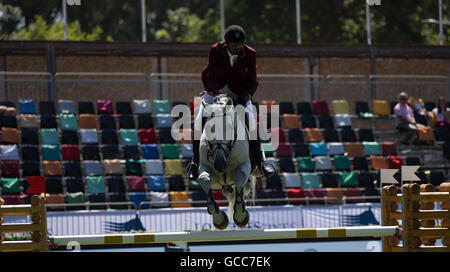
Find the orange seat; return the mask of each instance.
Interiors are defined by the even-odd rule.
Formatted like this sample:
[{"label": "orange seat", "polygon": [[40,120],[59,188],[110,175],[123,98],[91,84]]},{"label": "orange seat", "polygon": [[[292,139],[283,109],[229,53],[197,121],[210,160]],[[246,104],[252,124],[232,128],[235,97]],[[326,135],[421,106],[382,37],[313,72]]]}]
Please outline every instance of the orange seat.
[{"label": "orange seat", "polygon": [[342,203],[343,193],[341,189],[339,188],[325,188],[325,195],[328,197],[337,198],[335,199],[328,199],[327,202],[329,204],[340,204]]},{"label": "orange seat", "polygon": [[387,167],[385,157],[381,156],[379,156],[371,155],[370,158],[371,164],[371,168],[374,170],[386,169]]},{"label": "orange seat", "polygon": [[[181,139],[177,141],[177,144],[192,144],[193,134],[192,129],[180,129],[178,133],[177,133],[181,138]],[[190,136],[187,138],[183,136],[185,134]]]},{"label": "orange seat", "polygon": [[[59,193],[61,194],[46,194],[45,204],[65,204],[63,194]],[[60,210],[64,209],[64,206],[50,207],[52,206],[46,206],[47,209],[52,210]]]},{"label": "orange seat", "polygon": [[305,128],[306,135],[308,143],[309,142],[321,142],[322,140],[322,136],[319,129],[317,128]]},{"label": "orange seat", "polygon": [[44,175],[47,176],[62,176],[62,172],[61,165],[60,161],[45,161],[43,162],[44,166]]},{"label": "orange seat", "polygon": [[347,142],[345,145],[346,156],[351,157],[364,157],[363,146],[358,142]]},{"label": "orange seat", "polygon": [[283,128],[286,129],[300,129],[301,126],[297,115],[295,114],[283,114]]},{"label": "orange seat", "polygon": [[79,117],[79,128],[82,129],[98,129],[98,125],[94,114],[80,114]]},{"label": "orange seat", "polygon": [[[169,192],[170,201],[189,201],[187,193],[184,191],[173,191]],[[187,203],[171,203],[171,207],[189,207],[191,206]]]},{"label": "orange seat", "polygon": [[19,138],[18,129],[14,128],[2,127],[1,130],[1,142],[6,143],[15,143],[15,144],[19,143]]},{"label": "orange seat", "polygon": [[262,100],[260,104],[260,105],[264,105],[267,106],[267,114],[270,114],[271,112],[272,105],[276,105],[276,101],[274,100]]}]

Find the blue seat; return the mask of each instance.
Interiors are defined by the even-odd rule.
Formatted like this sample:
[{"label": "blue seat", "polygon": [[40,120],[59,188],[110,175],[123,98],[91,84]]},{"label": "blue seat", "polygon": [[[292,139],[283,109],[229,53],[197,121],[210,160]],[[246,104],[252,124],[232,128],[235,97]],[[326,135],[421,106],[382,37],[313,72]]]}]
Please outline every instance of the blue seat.
[{"label": "blue seat", "polygon": [[142,147],[142,151],[144,159],[160,159],[160,157],[157,144],[143,144]]},{"label": "blue seat", "polygon": [[141,202],[148,202],[148,197],[147,199],[146,193],[142,192],[131,192],[130,191],[129,196],[130,201],[135,203],[137,208],[148,209],[150,205],[146,204],[140,205]]},{"label": "blue seat", "polygon": [[326,156],[327,154],[327,150],[324,142],[319,142],[315,143],[310,143],[311,155],[316,156]]},{"label": "blue seat", "polygon": [[166,191],[166,187],[163,176],[148,176],[148,191],[160,191],[164,192]]},{"label": "blue seat", "polygon": [[19,99],[19,107],[20,113],[25,114],[37,114],[35,104],[33,99],[23,100],[25,99]]}]

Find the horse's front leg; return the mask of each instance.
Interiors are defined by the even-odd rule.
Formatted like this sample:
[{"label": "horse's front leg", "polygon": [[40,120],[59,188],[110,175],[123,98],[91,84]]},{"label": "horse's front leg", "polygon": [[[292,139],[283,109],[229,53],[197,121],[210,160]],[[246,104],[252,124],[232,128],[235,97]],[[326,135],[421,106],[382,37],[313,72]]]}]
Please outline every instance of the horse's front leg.
[{"label": "horse's front leg", "polygon": [[227,216],[224,212],[220,210],[213,196],[212,191],[212,175],[207,171],[203,171],[199,176],[198,181],[202,187],[202,188],[206,194],[207,205],[207,209],[208,213],[212,215],[213,219],[213,223],[216,228],[221,229],[225,229],[228,225],[229,221]]},{"label": "horse's front leg", "polygon": [[235,183],[235,191],[236,189],[235,197],[235,201],[233,209],[234,211],[233,218],[237,226],[242,227],[248,224],[249,218],[249,214],[245,207],[244,192],[244,188],[250,175],[251,167],[250,163],[242,163],[235,173],[234,179]]}]

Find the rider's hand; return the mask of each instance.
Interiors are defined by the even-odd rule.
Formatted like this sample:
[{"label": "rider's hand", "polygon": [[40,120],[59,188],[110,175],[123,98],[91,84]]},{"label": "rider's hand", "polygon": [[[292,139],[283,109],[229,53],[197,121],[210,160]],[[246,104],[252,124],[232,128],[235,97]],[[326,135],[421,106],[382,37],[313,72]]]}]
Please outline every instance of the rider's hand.
[{"label": "rider's hand", "polygon": [[245,106],[247,102],[251,100],[252,98],[252,97],[248,92],[244,92],[246,93],[241,94],[238,98],[239,103],[243,104]]}]

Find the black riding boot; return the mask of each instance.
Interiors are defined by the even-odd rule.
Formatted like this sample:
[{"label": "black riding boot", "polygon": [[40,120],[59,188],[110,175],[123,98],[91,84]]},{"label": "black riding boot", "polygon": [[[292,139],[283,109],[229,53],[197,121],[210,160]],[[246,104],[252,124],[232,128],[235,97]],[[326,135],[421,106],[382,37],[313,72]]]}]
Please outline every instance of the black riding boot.
[{"label": "black riding boot", "polygon": [[266,160],[264,152],[261,147],[261,141],[259,137],[255,140],[250,140],[249,143],[249,150],[251,158],[251,160],[259,169],[262,175],[266,177],[269,177],[273,175],[277,172],[276,166],[272,163]]},{"label": "black riding boot", "polygon": [[198,178],[199,172],[198,174],[199,166],[199,152],[200,140],[193,140],[193,157],[191,162],[187,167],[187,175],[189,180],[195,180]]}]

